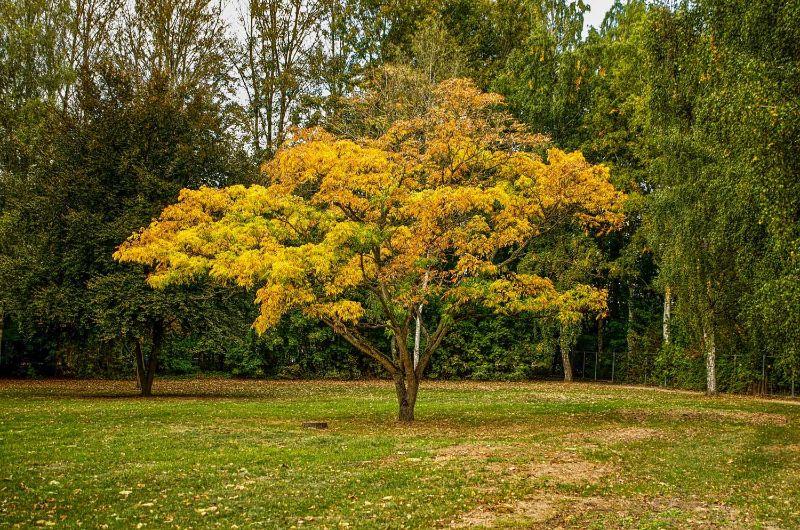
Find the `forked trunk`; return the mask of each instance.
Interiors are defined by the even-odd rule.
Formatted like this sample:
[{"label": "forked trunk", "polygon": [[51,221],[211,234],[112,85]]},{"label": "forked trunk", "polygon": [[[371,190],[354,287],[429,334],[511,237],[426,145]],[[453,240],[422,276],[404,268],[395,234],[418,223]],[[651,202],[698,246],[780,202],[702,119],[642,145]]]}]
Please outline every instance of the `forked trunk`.
[{"label": "forked trunk", "polygon": [[141,397],[148,397],[152,395],[152,387],[154,378],[163,341],[163,323],[158,322],[152,326],[152,342],[150,355],[145,363],[141,342],[137,340],[134,353],[136,362],[137,374]]},{"label": "forked trunk", "polygon": [[154,350],[148,358],[146,373],[143,381],[141,383],[141,396],[148,397],[152,395],[152,389],[154,377],[157,366],[157,354]]},{"label": "forked trunk", "polygon": [[134,349],[134,355],[136,367],[137,386],[142,396],[149,396],[151,389],[147,387],[147,369],[145,365],[143,352],[141,342],[137,339]]},{"label": "forked trunk", "polygon": [[395,375],[395,383],[399,409],[398,412],[398,421],[405,422],[410,422],[414,420],[414,412],[419,384],[419,380],[414,373],[404,378],[402,374]]},{"label": "forked trunk", "polygon": [[703,340],[705,352],[707,376],[707,395],[717,395],[716,380],[716,352],[714,332],[710,322],[706,320],[703,327]]}]

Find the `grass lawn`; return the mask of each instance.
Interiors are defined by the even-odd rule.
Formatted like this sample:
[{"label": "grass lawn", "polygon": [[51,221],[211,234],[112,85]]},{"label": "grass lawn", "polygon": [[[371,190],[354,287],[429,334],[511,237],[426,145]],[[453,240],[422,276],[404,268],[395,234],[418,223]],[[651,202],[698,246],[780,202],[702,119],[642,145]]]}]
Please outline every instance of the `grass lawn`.
[{"label": "grass lawn", "polygon": [[[50,382],[0,381],[0,527],[46,526],[104,528],[248,528],[401,528],[501,527],[549,528],[800,528],[800,404],[727,396],[711,399],[698,394],[616,386],[552,383],[422,383],[414,426],[397,424],[393,384],[378,382],[286,382],[201,379],[180,381],[156,380],[153,399],[136,398],[133,383],[90,381]],[[328,430],[302,429],[301,421],[328,420]]]}]

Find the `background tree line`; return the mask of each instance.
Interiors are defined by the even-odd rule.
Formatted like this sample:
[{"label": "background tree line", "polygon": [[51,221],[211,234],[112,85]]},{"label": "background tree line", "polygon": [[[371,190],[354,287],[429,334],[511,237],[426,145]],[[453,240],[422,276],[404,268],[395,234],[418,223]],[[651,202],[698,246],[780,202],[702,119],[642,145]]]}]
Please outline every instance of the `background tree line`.
[{"label": "background tree line", "polygon": [[800,124],[800,2],[721,0],[661,3],[615,2],[600,28],[583,33],[584,3],[559,0],[451,0],[386,2],[378,0],[251,0],[227,5],[211,0],[0,0],[0,373],[7,375],[127,376],[131,374],[221,372],[242,376],[379,376],[329,330],[298,315],[287,316],[278,329],[259,337],[249,328],[256,311],[249,293],[224,290],[212,283],[155,292],[145,284],[143,270],[112,261],[115,246],[176,199],[180,188],[258,182],[260,165],[270,159],[296,126],[318,125],[345,137],[377,135],[416,103],[422,107],[437,82],[452,77],[472,77],[483,89],[502,93],[514,115],[562,149],[581,150],[590,162],[609,164],[615,184],[629,195],[625,229],[602,238],[566,228],[550,231],[524,258],[525,269],[557,279],[559,289],[584,282],[609,290],[609,314],[571,329],[541,319],[497,316],[476,308],[440,347],[448,353],[432,360],[429,377],[507,379],[553,376],[603,378],[729,391],[790,391],[800,369],[800,183],[798,163]]}]

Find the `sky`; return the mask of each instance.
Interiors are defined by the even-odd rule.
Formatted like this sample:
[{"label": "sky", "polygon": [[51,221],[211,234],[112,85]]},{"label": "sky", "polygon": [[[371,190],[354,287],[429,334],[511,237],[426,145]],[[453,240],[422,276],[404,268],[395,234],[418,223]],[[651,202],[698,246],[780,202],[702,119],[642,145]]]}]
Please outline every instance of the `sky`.
[{"label": "sky", "polygon": [[606,13],[613,4],[613,0],[587,0],[586,3],[590,6],[591,10],[584,17],[584,33],[587,33],[589,27],[594,27],[598,28],[602,22]]},{"label": "sky", "polygon": [[[588,34],[588,28],[592,26],[598,28],[602,22],[606,13],[613,3],[614,0],[585,0],[591,9],[584,17],[584,35]],[[237,6],[241,0],[229,0],[224,3],[224,16],[231,24],[235,26],[237,22]]]}]

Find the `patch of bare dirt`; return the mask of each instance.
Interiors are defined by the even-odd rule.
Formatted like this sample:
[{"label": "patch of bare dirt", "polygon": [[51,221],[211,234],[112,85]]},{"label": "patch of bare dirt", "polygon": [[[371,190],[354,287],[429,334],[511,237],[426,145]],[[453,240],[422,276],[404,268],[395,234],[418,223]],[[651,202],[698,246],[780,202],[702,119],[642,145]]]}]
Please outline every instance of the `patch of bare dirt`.
[{"label": "patch of bare dirt", "polygon": [[667,524],[674,523],[676,527],[698,529],[721,529],[738,530],[753,527],[754,520],[739,510],[729,505],[673,498],[659,498],[653,499],[641,498],[602,497],[596,496],[582,497],[551,492],[544,492],[511,502],[479,506],[442,525],[451,528],[461,528],[511,526],[529,528],[584,528],[595,525],[599,517],[604,517],[604,528],[617,528],[613,521],[627,520],[628,526],[633,521],[650,521],[658,519]]},{"label": "patch of bare dirt", "polygon": [[[525,460],[526,455],[531,455],[531,447],[526,446],[471,444],[466,443],[447,447],[440,449],[434,459],[436,461],[447,461],[456,459],[479,460],[491,460],[487,467],[491,472],[527,479],[538,479],[545,478],[555,483],[572,485],[577,484],[594,484],[611,471],[607,466],[588,461],[575,453],[567,451],[558,452],[543,461]],[[495,462],[494,459],[503,459]]]},{"label": "patch of bare dirt", "polygon": [[623,428],[601,431],[600,440],[611,443],[624,442],[632,442],[650,439],[659,437],[662,433],[656,429],[641,427],[626,427],[628,428]]},{"label": "patch of bare dirt", "polygon": [[703,528],[738,529],[751,528],[754,522],[737,508],[724,504],[674,498],[654,498],[647,503],[647,509],[657,514],[676,510],[689,515],[688,521],[692,528]]},{"label": "patch of bare dirt", "polygon": [[772,452],[783,452],[796,453],[800,453],[800,444],[790,444],[788,445],[772,445],[764,447],[766,450]]},{"label": "patch of bare dirt", "polygon": [[546,479],[551,482],[565,485],[588,484],[594,484],[598,482],[611,471],[608,467],[585,459],[573,453],[561,452],[543,462],[533,462],[524,464],[504,463],[493,463],[489,468],[496,472],[528,479]]},{"label": "patch of bare dirt", "polygon": [[690,410],[672,410],[670,415],[678,419],[702,420],[709,419],[715,419],[728,420],[756,425],[775,425],[779,426],[786,425],[788,421],[787,417],[783,414],[759,412],[754,412],[738,410],[708,410],[704,411]]},{"label": "patch of bare dirt", "polygon": [[788,419],[784,414],[761,412],[755,412],[740,410],[719,410],[711,409],[703,410],[680,409],[654,411],[632,410],[622,412],[623,416],[640,422],[658,415],[677,420],[700,421],[729,421],[761,426],[782,426],[788,424]]},{"label": "patch of bare dirt", "polygon": [[523,453],[524,449],[520,446],[465,443],[446,447],[439,449],[434,459],[436,461],[445,461],[458,458],[481,460],[489,458],[509,458]]},{"label": "patch of bare dirt", "polygon": [[607,444],[630,442],[634,442],[656,438],[663,436],[663,432],[657,429],[642,427],[611,427],[589,432],[583,432],[573,433],[567,437],[567,440],[584,442],[589,441]]},{"label": "patch of bare dirt", "polygon": [[571,513],[593,511],[603,511],[611,509],[613,505],[612,500],[600,497],[580,497],[557,494],[541,494],[512,502],[493,505],[479,506],[450,522],[449,528],[469,528],[478,527],[491,528],[496,526],[516,523],[523,524],[528,528],[544,525],[549,528],[548,522],[558,520],[562,514],[567,512]]}]

